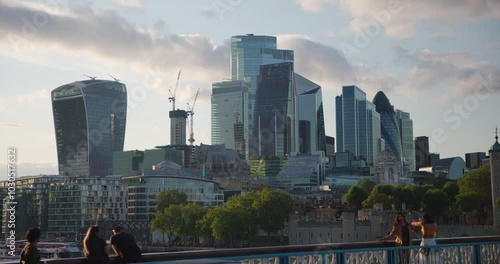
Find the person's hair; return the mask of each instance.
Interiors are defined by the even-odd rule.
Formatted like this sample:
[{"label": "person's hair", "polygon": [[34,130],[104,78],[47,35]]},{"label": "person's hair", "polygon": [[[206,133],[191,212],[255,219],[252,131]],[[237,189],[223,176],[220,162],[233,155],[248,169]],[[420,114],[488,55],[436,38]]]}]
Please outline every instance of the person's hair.
[{"label": "person's hair", "polygon": [[41,230],[37,227],[32,227],[27,230],[25,237],[30,243],[33,243],[41,237]]},{"label": "person's hair", "polygon": [[89,248],[90,238],[98,236],[96,235],[99,231],[99,226],[90,226],[83,241],[83,249],[85,254],[88,255],[89,255]]},{"label": "person's hair", "polygon": [[434,221],[428,214],[424,214],[422,217],[422,220],[423,224],[430,224],[434,223]]},{"label": "person's hair", "polygon": [[395,217],[393,225],[395,226],[399,224],[399,219],[397,218],[401,215],[403,218],[403,222],[407,223],[404,215],[402,212],[398,212]]},{"label": "person's hair", "polygon": [[115,226],[113,229],[114,232],[118,233],[122,231],[124,229],[120,226]]}]

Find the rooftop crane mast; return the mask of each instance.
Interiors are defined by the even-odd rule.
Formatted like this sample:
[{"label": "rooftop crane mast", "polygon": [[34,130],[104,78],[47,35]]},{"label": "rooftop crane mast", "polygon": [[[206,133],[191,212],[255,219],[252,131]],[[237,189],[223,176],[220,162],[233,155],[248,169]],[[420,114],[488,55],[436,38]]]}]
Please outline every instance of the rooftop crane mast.
[{"label": "rooftop crane mast", "polygon": [[190,146],[193,146],[194,140],[195,142],[194,136],[193,117],[194,113],[194,109],[199,92],[199,89],[198,89],[195,96],[192,107],[189,103],[187,103],[188,107],[188,109],[187,113],[189,118],[190,118],[189,122],[189,126],[190,136],[188,140],[190,142]]},{"label": "rooftop crane mast", "polygon": [[171,102],[172,102],[173,106],[172,110],[175,111],[175,103],[176,97],[175,99],[176,92],[178,85],[181,74],[181,70],[183,69],[180,69],[178,75],[175,86],[173,94],[172,92],[169,88],[170,97],[168,98],[170,103]]}]

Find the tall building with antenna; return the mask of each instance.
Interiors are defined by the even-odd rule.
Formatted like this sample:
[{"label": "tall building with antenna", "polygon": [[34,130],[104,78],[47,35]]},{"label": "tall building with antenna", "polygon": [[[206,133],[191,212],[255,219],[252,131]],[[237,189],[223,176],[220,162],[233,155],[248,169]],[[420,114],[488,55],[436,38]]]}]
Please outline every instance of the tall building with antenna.
[{"label": "tall building with antenna", "polygon": [[71,176],[104,176],[112,174],[113,166],[113,151],[123,151],[125,134],[127,101],[126,85],[117,81],[99,80],[92,76],[91,80],[79,81],[63,85],[55,89],[51,92],[52,107],[56,137],[59,172],[60,175]]}]

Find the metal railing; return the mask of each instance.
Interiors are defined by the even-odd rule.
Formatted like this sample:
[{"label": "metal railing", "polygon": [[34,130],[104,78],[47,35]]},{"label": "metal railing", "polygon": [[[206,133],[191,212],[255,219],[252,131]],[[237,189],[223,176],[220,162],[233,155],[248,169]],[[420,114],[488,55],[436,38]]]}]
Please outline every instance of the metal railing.
[{"label": "metal railing", "polygon": [[[410,263],[418,263],[425,258],[430,260],[424,263],[447,264],[459,264],[500,263],[500,236],[484,236],[478,237],[443,238],[436,240],[437,246],[419,247],[419,241],[414,240],[412,246],[404,247],[396,247],[394,242],[361,242],[284,246],[249,248],[203,250],[175,252],[151,253],[142,254],[146,263],[228,263],[261,264],[265,263],[284,264],[347,264],[372,263],[383,264]],[[83,262],[84,258],[72,259],[45,260],[45,264],[74,264]],[[6,262],[10,264],[19,262]],[[429,250],[427,254],[425,249]]]}]

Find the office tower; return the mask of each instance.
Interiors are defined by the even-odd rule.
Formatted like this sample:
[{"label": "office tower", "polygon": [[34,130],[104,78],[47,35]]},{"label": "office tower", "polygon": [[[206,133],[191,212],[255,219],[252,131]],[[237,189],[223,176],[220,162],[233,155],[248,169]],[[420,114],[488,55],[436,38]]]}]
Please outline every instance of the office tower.
[{"label": "office tower", "polygon": [[180,109],[176,110],[169,111],[169,115],[171,123],[170,126],[170,144],[173,145],[186,145],[186,126],[187,112],[184,110],[178,110]]},{"label": "office tower", "polygon": [[[290,50],[277,50],[276,37],[272,36],[267,36],[248,34],[246,35],[231,36],[230,72],[232,80],[244,80],[250,83],[250,87],[249,96],[246,108],[246,117],[240,116],[241,120],[245,119],[249,120],[244,125],[246,131],[251,134],[253,129],[253,125],[255,122],[253,118],[255,102],[255,96],[258,85],[258,78],[260,71],[260,66],[262,65],[285,62],[293,62],[294,58],[294,53]],[[249,146],[247,144],[246,148],[248,153]]]},{"label": "office tower", "polygon": [[328,157],[333,157],[335,154],[335,139],[334,137],[326,136],[326,151],[325,155]]},{"label": "office tower", "polygon": [[[226,148],[231,149],[236,149],[237,147],[244,151],[244,144],[248,136],[248,130],[243,124],[248,124],[248,100],[250,85],[250,83],[245,81],[225,81],[212,84],[211,107],[211,144],[215,145],[220,144],[225,144]],[[238,138],[235,139],[236,134],[238,134]]]},{"label": "office tower", "polygon": [[400,130],[400,134],[402,145],[402,152],[404,171],[404,175],[407,176],[409,172],[415,171],[415,149],[413,137],[413,123],[409,113],[396,109],[395,113],[396,117]]},{"label": "office tower", "polygon": [[239,35],[231,37],[231,53],[230,57],[231,63],[231,80],[245,80],[251,83],[251,87],[250,94],[255,94],[257,89],[257,82],[261,65],[285,62],[293,62],[294,58],[293,50],[277,50],[276,37],[272,36],[262,36],[251,34]]},{"label": "office tower", "polygon": [[479,168],[482,164],[482,160],[486,157],[486,153],[484,152],[475,152],[473,153],[467,153],[465,154],[465,158],[466,168],[470,169],[474,169]]},{"label": "office tower", "polygon": [[381,126],[381,131],[382,137],[385,141],[385,150],[393,152],[396,157],[397,161],[402,162],[402,151],[401,136],[399,126],[395,116],[394,107],[390,104],[389,100],[385,94],[381,91],[378,91],[373,100],[373,103],[376,107],[376,111],[380,114]]},{"label": "office tower", "polygon": [[261,66],[261,73],[259,77],[259,84],[256,96],[254,125],[253,134],[249,144],[249,150],[250,156],[255,156],[282,157],[296,151],[296,142],[297,138],[296,131],[296,96],[293,81],[293,63],[287,62],[285,63],[271,64]]},{"label": "office tower", "polygon": [[437,161],[440,160],[440,154],[438,153],[429,153],[429,158],[428,162],[429,166],[434,166]]},{"label": "office tower", "polygon": [[113,164],[113,151],[123,151],[126,120],[127,98],[126,86],[118,81],[97,80],[89,80],[79,81],[61,86],[53,90],[51,94],[56,137],[59,169],[59,174],[66,176],[104,176],[112,174]]},{"label": "office tower", "polygon": [[355,156],[366,161],[368,164],[373,166],[378,160],[378,154],[382,148],[380,145],[381,131],[380,115],[375,110],[375,105],[366,100],[366,95],[361,89],[356,86],[342,86],[342,95],[336,97],[336,122],[337,152],[350,152]]},{"label": "office tower", "polygon": [[312,82],[311,81],[296,73],[294,73],[294,82],[293,83],[296,91],[297,97],[296,111],[299,122],[298,145],[298,152],[303,153],[312,153],[318,151],[326,152],[326,140],[323,107],[321,86]]},{"label": "office tower", "polygon": [[500,228],[500,209],[498,206],[498,201],[500,198],[500,145],[498,142],[498,129],[496,130],[495,143],[491,147],[489,151],[490,159],[491,181],[492,201],[493,209],[492,207],[493,219],[493,223],[495,228]]},{"label": "office tower", "polygon": [[415,170],[418,170],[423,167],[427,167],[431,166],[430,162],[429,143],[429,138],[425,136],[415,137],[415,163],[416,165]]}]

